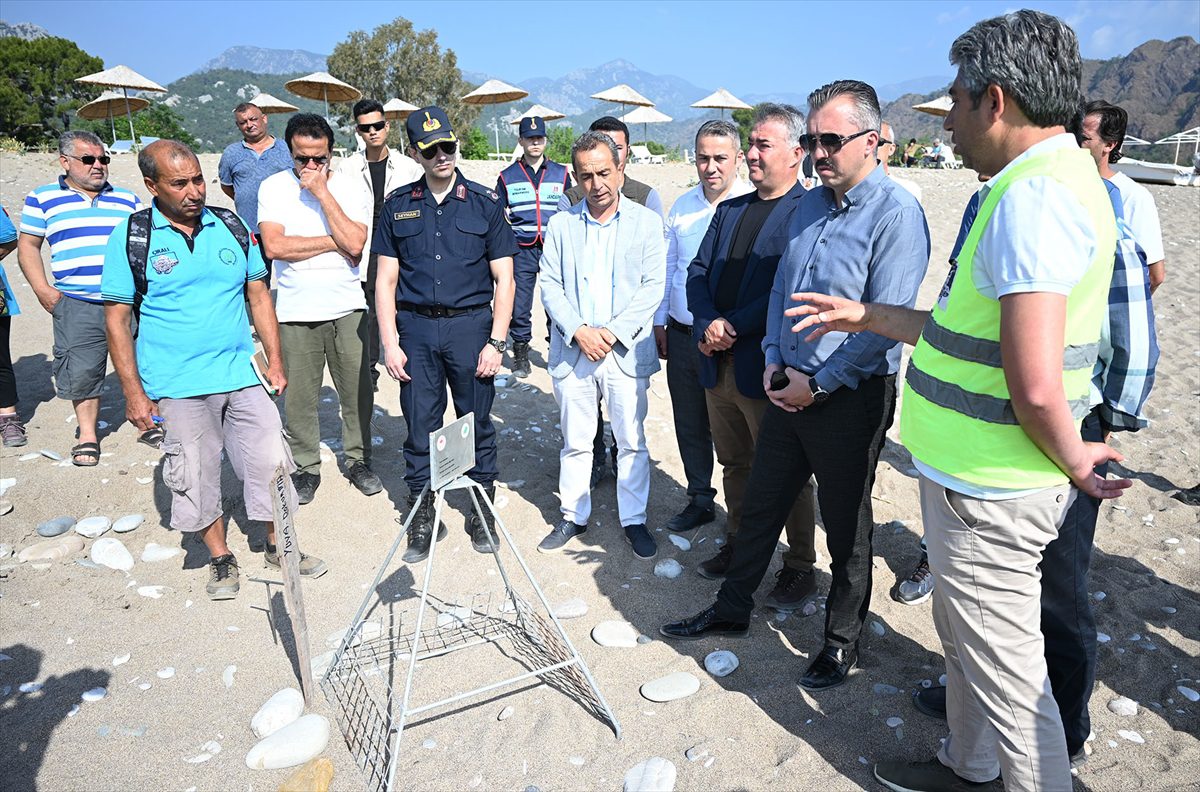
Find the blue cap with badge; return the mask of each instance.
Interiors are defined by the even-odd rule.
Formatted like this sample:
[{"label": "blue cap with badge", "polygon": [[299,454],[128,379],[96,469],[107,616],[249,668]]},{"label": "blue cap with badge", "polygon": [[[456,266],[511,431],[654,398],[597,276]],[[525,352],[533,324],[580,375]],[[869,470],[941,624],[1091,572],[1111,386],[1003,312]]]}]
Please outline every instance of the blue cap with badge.
[{"label": "blue cap with badge", "polygon": [[406,123],[406,130],[410,143],[422,151],[426,150],[441,142],[453,142],[457,140],[446,114],[441,108],[434,106],[429,106],[419,109],[408,116]]},{"label": "blue cap with badge", "polygon": [[536,116],[526,117],[521,119],[519,127],[519,138],[546,137],[546,128],[543,118]]}]

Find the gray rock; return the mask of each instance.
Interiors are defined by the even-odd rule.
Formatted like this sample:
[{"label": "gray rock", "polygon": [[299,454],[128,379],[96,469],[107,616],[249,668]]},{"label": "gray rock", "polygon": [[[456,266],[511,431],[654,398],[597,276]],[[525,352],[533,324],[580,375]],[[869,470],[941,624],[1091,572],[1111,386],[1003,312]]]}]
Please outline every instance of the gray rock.
[{"label": "gray rock", "polygon": [[41,449],[40,451],[41,455],[53,461],[62,461],[63,459],[62,455],[52,450],[48,449]]},{"label": "gray rock", "polygon": [[675,766],[671,761],[661,757],[653,757],[636,765],[625,774],[623,785],[623,792],[673,792],[677,774]]},{"label": "gray rock", "polygon": [[705,657],[704,664],[707,671],[715,677],[726,677],[739,667],[739,660],[735,654],[726,650],[719,650],[711,653]]},{"label": "gray rock", "polygon": [[650,701],[665,702],[681,699],[691,695],[698,691],[700,687],[700,680],[689,672],[676,672],[643,684],[640,689],[641,695]]},{"label": "gray rock", "polygon": [[75,526],[76,521],[73,517],[65,516],[60,516],[43,522],[37,526],[36,531],[38,535],[49,538],[58,536],[65,533]]},{"label": "gray rock", "polygon": [[591,632],[592,639],[601,646],[623,648],[630,648],[637,645],[639,633],[630,623],[617,620],[607,620],[596,625]]},{"label": "gray rock", "polygon": [[583,617],[588,611],[588,605],[583,599],[577,598],[572,598],[561,603],[554,609],[554,615],[559,619],[569,619]]},{"label": "gray rock", "polygon": [[899,693],[899,689],[897,687],[887,684],[878,683],[873,686],[873,692],[878,695],[893,695]]},{"label": "gray rock", "polygon": [[1197,692],[1195,689],[1188,686],[1178,685],[1177,688],[1178,692],[1191,702],[1197,702],[1200,698],[1200,692]]},{"label": "gray rock", "polygon": [[124,533],[132,531],[139,527],[144,521],[144,516],[141,514],[130,514],[120,518],[113,523],[112,530],[116,533]]},{"label": "gray rock", "polygon": [[886,721],[886,725],[890,728],[897,728],[903,725],[904,722],[902,718],[897,717],[893,716],[894,717],[889,717]]},{"label": "gray rock", "polygon": [[689,551],[691,548],[691,542],[684,537],[674,534],[673,534],[668,537],[670,542],[682,551]]},{"label": "gray rock", "polygon": [[1107,708],[1115,714],[1122,716],[1131,717],[1137,715],[1138,711],[1138,703],[1126,697],[1122,696],[1111,699],[1107,704]]},{"label": "gray rock", "polygon": [[659,561],[655,564],[654,571],[655,576],[670,579],[679,577],[682,573],[682,567],[679,562],[673,559],[665,559]]}]

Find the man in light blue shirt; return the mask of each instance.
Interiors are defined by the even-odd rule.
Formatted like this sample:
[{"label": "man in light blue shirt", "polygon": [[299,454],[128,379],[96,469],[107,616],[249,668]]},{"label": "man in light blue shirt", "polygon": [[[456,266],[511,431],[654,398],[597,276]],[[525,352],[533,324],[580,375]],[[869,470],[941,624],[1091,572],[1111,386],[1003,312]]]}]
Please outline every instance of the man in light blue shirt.
[{"label": "man in light blue shirt", "polygon": [[260,184],[269,176],[292,167],[291,152],[284,141],[269,134],[267,117],[258,106],[244,101],[233,110],[236,124],[244,139],[228,145],[223,152],[218,165],[218,175],[222,191],[234,201],[236,211],[253,232],[257,233],[258,192]]},{"label": "man in light blue shirt", "polygon": [[665,280],[665,248],[660,215],[621,196],[619,155],[611,138],[599,132],[586,132],[575,141],[571,152],[576,181],[584,190],[586,199],[551,218],[541,261],[542,301],[552,322],[548,367],[559,408],[564,444],[560,457],[559,489],[563,519],[537,547],[542,552],[558,551],[573,537],[586,531],[591,511],[590,481],[593,437],[599,413],[598,396],[604,395],[618,449],[616,460],[619,516],[626,538],[638,558],[654,558],[657,546],[645,526],[650,477],[649,457],[644,434],[649,377],[660,368],[652,327],[654,312],[661,302]]}]

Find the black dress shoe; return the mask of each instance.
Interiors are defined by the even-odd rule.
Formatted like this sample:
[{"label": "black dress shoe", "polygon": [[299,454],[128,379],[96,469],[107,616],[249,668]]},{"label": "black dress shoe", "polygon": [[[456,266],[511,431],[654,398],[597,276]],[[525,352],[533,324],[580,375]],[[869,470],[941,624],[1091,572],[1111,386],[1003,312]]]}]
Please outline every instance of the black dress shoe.
[{"label": "black dress shoe", "polygon": [[712,522],[715,518],[714,510],[710,508],[704,508],[693,503],[689,503],[682,512],[673,517],[667,522],[666,526],[670,531],[681,532],[693,530],[701,526]]},{"label": "black dress shoe", "polygon": [[822,650],[799,681],[799,685],[806,690],[819,691],[839,686],[845,681],[848,674],[857,662],[857,647],[844,648],[827,645]]},{"label": "black dress shoe", "polygon": [[320,485],[321,481],[320,476],[316,474],[299,472],[293,475],[293,481],[297,494],[299,506],[311,503],[315,496],[315,492]]},{"label": "black dress shoe", "polygon": [[946,687],[938,685],[923,689],[917,691],[913,698],[913,702],[916,709],[927,716],[943,720],[947,720],[946,709]]},{"label": "black dress shoe", "polygon": [[690,618],[665,625],[659,629],[664,637],[683,640],[695,640],[709,636],[745,637],[748,633],[750,623],[724,620],[717,618],[716,606],[712,605]]}]

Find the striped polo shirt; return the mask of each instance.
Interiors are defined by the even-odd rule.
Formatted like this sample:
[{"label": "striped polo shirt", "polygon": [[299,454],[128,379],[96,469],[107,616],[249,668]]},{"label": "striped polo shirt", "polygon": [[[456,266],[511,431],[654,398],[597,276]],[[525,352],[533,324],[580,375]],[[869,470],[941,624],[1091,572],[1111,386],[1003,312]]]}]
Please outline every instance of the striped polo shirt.
[{"label": "striped polo shirt", "polygon": [[21,218],[20,232],[46,238],[50,244],[52,273],[55,287],[65,295],[88,302],[101,303],[101,277],[106,245],[113,228],[132,213],[144,207],[139,199],[133,192],[107,184],[94,200],[68,186],[65,176],[60,176],[57,182],[36,188],[26,198]]}]

